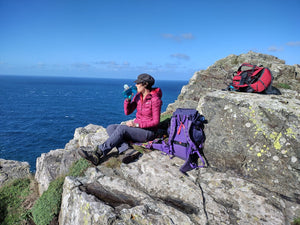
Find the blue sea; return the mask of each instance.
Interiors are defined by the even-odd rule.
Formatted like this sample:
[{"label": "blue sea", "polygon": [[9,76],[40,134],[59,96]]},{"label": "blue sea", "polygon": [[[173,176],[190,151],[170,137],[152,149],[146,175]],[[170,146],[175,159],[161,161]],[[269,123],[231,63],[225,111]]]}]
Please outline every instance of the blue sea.
[{"label": "blue sea", "polygon": [[[34,172],[36,168],[36,158],[42,154],[55,149],[64,148],[66,143],[73,138],[74,132],[76,128],[85,126],[91,123],[106,127],[110,124],[117,123],[134,118],[134,113],[129,116],[124,115],[123,106],[123,98],[122,93],[124,84],[133,85],[133,80],[119,79],[87,78],[53,77],[23,76],[0,76],[0,158],[10,160],[25,161],[29,162],[32,171]],[[163,101],[162,112],[165,111],[169,103],[173,103],[177,98],[180,93],[182,86],[187,84],[189,81],[169,81],[157,80],[155,86],[160,87],[163,92]]]}]

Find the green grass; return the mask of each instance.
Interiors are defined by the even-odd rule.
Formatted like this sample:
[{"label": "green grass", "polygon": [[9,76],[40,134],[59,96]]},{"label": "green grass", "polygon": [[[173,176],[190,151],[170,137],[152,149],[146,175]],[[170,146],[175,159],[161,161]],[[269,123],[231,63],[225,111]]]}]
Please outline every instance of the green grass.
[{"label": "green grass", "polygon": [[90,165],[90,163],[84,159],[80,159],[72,165],[70,169],[68,175],[60,177],[55,180],[51,182],[48,188],[36,202],[31,210],[32,214],[33,220],[37,225],[48,225],[55,218],[59,215],[63,190],[63,186],[64,180],[66,176],[72,176],[76,177],[81,176],[84,172]]},{"label": "green grass", "polygon": [[61,177],[57,179],[50,183],[48,190],[44,192],[40,198],[36,201],[32,210],[32,215],[34,222],[38,225],[47,225],[56,217],[54,216],[58,216],[60,210],[61,198],[63,188],[64,178],[66,177]]},{"label": "green grass", "polygon": [[0,188],[0,225],[13,225],[20,224],[25,221],[29,218],[29,211],[22,206],[27,197],[30,193],[30,186],[31,180],[28,178],[24,179],[17,179],[5,185]]},{"label": "green grass", "polygon": [[88,167],[90,167],[90,163],[86,160],[82,158],[80,159],[74,163],[72,167],[71,167],[69,171],[68,176],[72,176],[77,177],[82,176]]},{"label": "green grass", "polygon": [[279,88],[287,89],[291,89],[291,86],[289,84],[285,83],[278,83],[276,86]]},{"label": "green grass", "polygon": [[[36,201],[32,209],[27,209],[22,205],[25,200],[27,196],[31,194],[30,186],[31,180],[29,179],[19,179],[12,182],[0,188],[0,225],[10,225],[23,224],[26,220],[28,221],[31,216],[36,225],[48,225],[54,218],[58,216],[60,209],[63,186],[65,176],[72,176],[77,177],[82,175],[91,164],[85,159],[81,159],[75,162],[66,175],[58,178],[50,183],[48,190],[44,192],[42,196]],[[172,115],[170,114],[162,114],[161,119],[161,124],[166,127]],[[115,161],[109,162],[113,165],[107,165],[113,167],[119,166],[120,162],[116,159]]]},{"label": "green grass", "polygon": [[106,167],[114,169],[115,168],[120,168],[120,166],[122,162],[119,157],[111,157],[105,164]]},{"label": "green grass", "polygon": [[172,114],[163,114],[165,113],[161,114],[160,122],[164,122],[168,120],[172,117]]},{"label": "green grass", "polygon": [[[63,186],[65,176],[62,176],[50,183],[48,190],[44,192],[42,196],[36,201],[31,209],[24,203],[30,201],[32,202],[36,200],[37,196],[37,191],[31,188],[31,186],[34,182],[33,178],[16,179],[0,188],[0,225],[10,225],[25,224],[25,222],[30,220],[31,216],[36,225],[46,225],[50,223],[59,213],[60,209]],[[81,176],[84,172],[90,165],[90,163],[84,159],[80,159],[72,165],[69,171],[68,176]]]},{"label": "green grass", "polygon": [[300,225],[300,217],[295,219],[294,220],[291,224],[292,225]]}]

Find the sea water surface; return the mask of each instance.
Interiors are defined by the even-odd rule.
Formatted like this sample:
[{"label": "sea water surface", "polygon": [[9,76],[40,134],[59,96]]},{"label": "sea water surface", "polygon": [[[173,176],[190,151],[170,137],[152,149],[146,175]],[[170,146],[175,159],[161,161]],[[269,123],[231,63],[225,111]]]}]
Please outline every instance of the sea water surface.
[{"label": "sea water surface", "polygon": [[[117,123],[134,118],[135,113],[129,116],[124,115],[122,93],[124,84],[134,85],[133,80],[121,79],[87,78],[53,77],[21,76],[0,76],[0,158],[10,160],[25,161],[29,162],[32,171],[36,170],[36,158],[42,154],[55,149],[63,148],[73,137],[75,129],[79,127],[83,127],[91,123],[106,127],[110,124]],[[169,104],[175,101],[180,93],[182,86],[187,84],[189,81],[167,81],[157,80],[154,86],[162,88],[163,94],[163,101],[162,112],[164,112]]]}]

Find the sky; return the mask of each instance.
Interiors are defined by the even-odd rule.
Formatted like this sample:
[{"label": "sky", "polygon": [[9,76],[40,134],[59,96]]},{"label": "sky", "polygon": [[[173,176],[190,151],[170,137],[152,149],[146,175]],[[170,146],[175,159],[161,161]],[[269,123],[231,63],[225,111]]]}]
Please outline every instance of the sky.
[{"label": "sky", "polygon": [[239,55],[252,51],[275,56],[283,60],[289,65],[300,64],[300,0],[199,0],[22,0],[0,0],[0,75],[66,76],[71,77],[128,78],[135,78],[141,73],[148,73],[160,79],[167,80],[189,80],[196,71],[206,69],[217,61],[231,54]]}]

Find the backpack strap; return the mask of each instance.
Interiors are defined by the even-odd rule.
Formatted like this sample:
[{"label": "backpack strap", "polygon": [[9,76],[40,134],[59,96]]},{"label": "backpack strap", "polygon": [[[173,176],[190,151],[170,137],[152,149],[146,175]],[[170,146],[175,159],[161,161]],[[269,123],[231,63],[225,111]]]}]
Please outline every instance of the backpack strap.
[{"label": "backpack strap", "polygon": [[255,67],[251,64],[247,63],[242,63],[239,67],[237,71],[240,72],[242,68],[242,67],[246,66],[247,67]]},{"label": "backpack strap", "polygon": [[177,121],[178,115],[171,117],[170,126],[169,138],[168,142],[169,150],[167,154],[171,155],[172,154],[173,156],[174,150],[173,144],[174,140],[175,134],[175,129],[177,125]]},{"label": "backpack strap", "polygon": [[170,151],[170,146],[163,141],[159,143],[155,142],[154,141],[151,145],[151,149],[156,149],[161,151],[163,153],[161,154],[168,155],[169,155],[171,159],[172,158],[175,156],[170,156],[171,154],[170,155],[171,149]]},{"label": "backpack strap", "polygon": [[192,121],[189,120],[187,125],[188,125],[187,129],[185,129],[185,135],[188,142],[189,149],[190,147],[192,151],[192,149],[197,149],[197,148],[194,142],[191,140],[189,132],[190,132],[191,124],[192,126]]},{"label": "backpack strap", "polygon": [[139,146],[140,146],[144,148],[151,149],[156,149],[161,151],[164,152],[164,153],[169,155],[170,149],[168,144],[166,143],[165,142],[163,138],[158,138],[154,139],[154,140],[143,143],[136,142],[132,144]]},{"label": "backpack strap", "polygon": [[[194,142],[191,139],[189,134],[191,126],[193,122],[190,120],[189,120],[187,125],[187,129],[185,129],[185,133],[188,144],[187,149],[188,147],[188,153],[189,157],[186,159],[185,163],[181,166],[180,171],[184,173],[185,173],[190,170],[197,168],[203,167],[205,166],[205,162],[199,151],[203,146],[203,142],[198,146],[196,146]],[[202,165],[198,165],[198,163],[194,161],[192,161],[191,155],[197,153],[198,156],[202,162]]]}]

